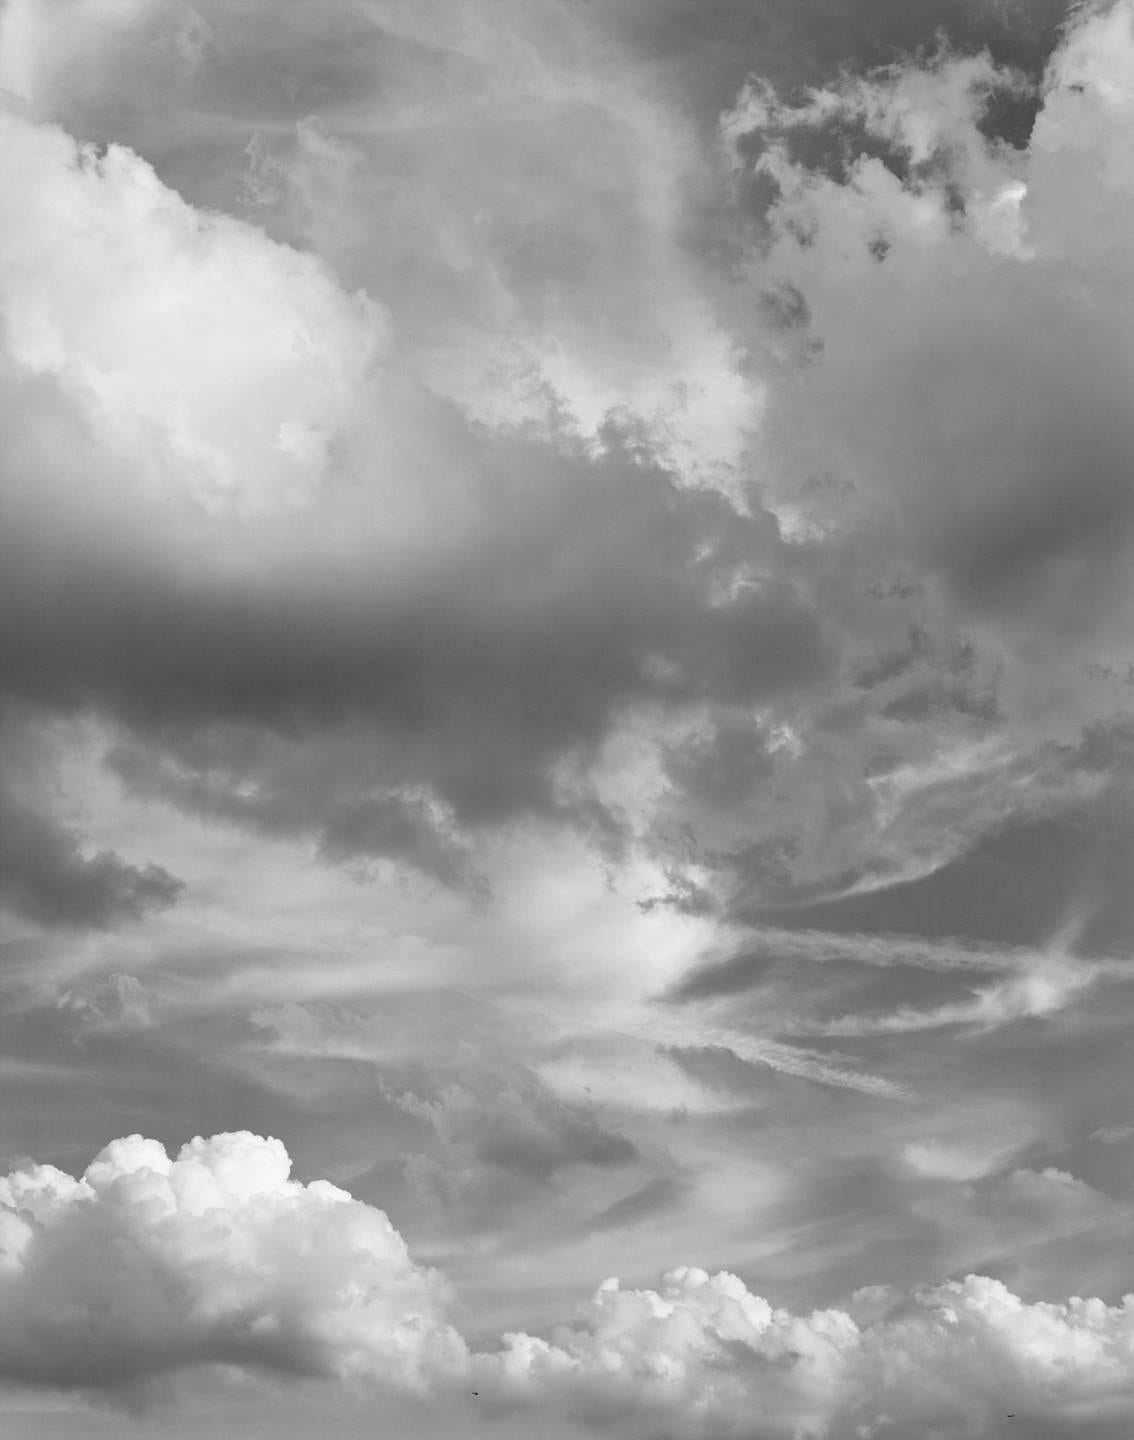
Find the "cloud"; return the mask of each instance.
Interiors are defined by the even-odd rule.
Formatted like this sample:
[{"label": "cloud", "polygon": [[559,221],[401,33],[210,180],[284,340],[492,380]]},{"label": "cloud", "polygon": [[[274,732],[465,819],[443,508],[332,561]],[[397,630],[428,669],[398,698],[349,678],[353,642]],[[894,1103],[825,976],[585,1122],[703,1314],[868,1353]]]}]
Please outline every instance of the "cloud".
[{"label": "cloud", "polygon": [[896,1099],[904,1098],[908,1093],[902,1083],[855,1068],[849,1057],[821,1053],[718,1025],[707,1024],[702,1026],[691,1026],[685,1033],[684,1048],[723,1050],[750,1064],[768,1066],[774,1070],[825,1085],[859,1091],[867,1095]]},{"label": "cloud", "polygon": [[991,1130],[988,1134],[968,1135],[962,1139],[946,1140],[935,1139],[912,1141],[903,1146],[901,1156],[903,1163],[919,1176],[931,1179],[961,1182],[973,1181],[1000,1170],[1021,1146],[1017,1135],[1010,1138]]},{"label": "cloud", "polygon": [[599,1115],[586,1106],[568,1104],[527,1077],[494,1076],[491,1072],[445,1085],[433,1098],[423,1099],[409,1092],[398,1098],[399,1107],[429,1124],[438,1142],[432,1151],[407,1155],[404,1173],[417,1194],[459,1231],[497,1230],[509,1220],[537,1208],[546,1224],[550,1207],[558,1205],[574,1167],[613,1172],[634,1165],[640,1158],[637,1148],[628,1137],[604,1125]]},{"label": "cloud", "polygon": [[4,114],[7,178],[24,202],[0,217],[0,295],[7,315],[0,400],[13,420],[4,491],[4,619],[0,639],[6,692],[56,711],[90,707],[126,728],[114,757],[118,773],[145,794],[270,833],[311,835],[326,857],[395,858],[449,884],[478,885],[463,834],[525,814],[575,819],[610,838],[617,822],[595,797],[587,775],[605,738],[637,707],[677,713],[708,703],[742,704],[816,683],[827,668],[827,637],[806,593],[780,566],[782,546],[773,517],[687,483],[633,439],[633,426],[607,425],[599,449],[570,431],[485,428],[427,389],[395,359],[381,307],[340,287],[321,260],[270,240],[256,227],[190,207],[129,150],[80,147],[60,130]]},{"label": "cloud", "polygon": [[999,1282],[976,1275],[925,1290],[871,1325],[860,1327],[845,1310],[830,1310],[801,1315],[775,1309],[731,1274],[681,1268],[665,1276],[658,1290],[625,1290],[614,1280],[601,1287],[576,1326],[555,1331],[550,1342],[523,1335],[509,1336],[500,1358],[479,1362],[487,1374],[517,1395],[532,1391],[567,1404],[593,1424],[610,1425],[638,1416],[689,1435],[757,1433],[769,1437],[895,1437],[926,1426],[941,1434],[1001,1435],[1006,1411],[1026,1425],[1056,1417],[1089,1433],[1108,1433],[1106,1423],[1129,1413],[1133,1378],[1128,1356],[1132,1301],[1109,1307],[1100,1300],[1026,1304]]},{"label": "cloud", "polygon": [[1038,957],[1029,972],[971,991],[971,998],[922,1011],[906,1006],[890,1013],[874,1015],[848,1015],[812,1026],[805,1022],[798,1028],[804,1033],[851,1037],[909,1033],[954,1026],[986,1029],[1024,1018],[1049,1017],[1064,1009],[1096,981],[1099,971],[1088,962],[1071,962],[1061,957]]},{"label": "cloud", "polygon": [[306,1376],[363,1374],[412,1389],[464,1363],[463,1344],[443,1319],[447,1293],[440,1277],[415,1265],[385,1215],[322,1180],[305,1185],[289,1179],[290,1161],[280,1142],[243,1132],[190,1141],[172,1160],[160,1144],[137,1135],[114,1141],[90,1163],[80,1180],[45,1165],[15,1172],[0,1183],[2,1230],[0,1373],[25,1385],[114,1389],[190,1366],[228,1364]]},{"label": "cloud", "polygon": [[79,827],[56,815],[49,776],[57,756],[58,737],[46,726],[25,714],[0,711],[0,905],[33,924],[65,930],[104,930],[176,904],[184,889],[183,883],[162,866],[152,863],[136,866],[109,849],[92,850]]},{"label": "cloud", "polygon": [[[987,140],[980,127],[990,93],[1022,83],[987,57],[944,55],[932,64],[899,63],[886,72],[820,89],[794,107],[756,85],[726,121],[723,133],[754,159],[737,164],[776,183],[771,242],[759,279],[792,286],[804,309],[815,358],[789,386],[773,387],[767,411],[781,503],[832,534],[854,527],[867,547],[893,543],[923,579],[932,575],[951,604],[999,647],[1009,668],[1003,694],[1030,695],[1047,710],[1070,703],[1060,689],[1086,657],[1122,649],[1132,514],[1126,481],[1131,446],[1124,376],[1130,329],[1128,257],[1122,245],[1130,203],[1121,142],[1134,49],[1128,6],[1082,15],[1046,70],[1039,113],[1025,150]],[[807,162],[803,138],[832,132],[845,137],[846,165],[840,174]],[[806,486],[821,474],[847,486],[841,508],[829,486]]]},{"label": "cloud", "polygon": [[940,973],[991,972],[1024,968],[1035,952],[948,941],[928,942],[913,936],[861,933],[832,930],[796,930],[756,927],[741,953],[702,966],[683,978],[664,998],[677,1003],[721,999],[757,986],[771,968],[783,964],[850,964],[882,969],[909,967]]},{"label": "cloud", "polygon": [[1067,11],[1066,0],[938,0],[894,6],[883,0],[865,0],[833,10],[819,0],[767,0],[755,6],[743,0],[712,0],[695,7],[680,0],[627,0],[609,7],[601,19],[653,65],[662,67],[666,82],[681,89],[711,124],[731,102],[754,68],[787,92],[807,84],[822,84],[840,72],[865,70],[932,48],[944,31],[964,53],[990,49],[997,59],[1038,74],[1056,43]]},{"label": "cloud", "polygon": [[[1036,560],[980,557],[993,535],[1038,535],[1025,514],[1072,503],[1045,438],[1013,446],[1011,427],[1101,435],[1120,459],[1116,389],[1064,381],[1001,313],[996,368],[1013,398],[985,415],[977,375],[992,313],[963,277],[998,298],[1004,276],[1023,314],[1103,360],[1121,350],[1117,311],[1098,334],[1067,286],[1039,282],[1075,268],[1052,220],[1072,68],[1100,64],[1089,18],[1051,65],[1030,150],[989,140],[989,105],[1032,95],[1031,82],[985,56],[948,56],[822,87],[793,106],[754,84],[725,122],[716,155],[595,26],[560,6],[471,14],[373,6],[352,30],[337,16],[315,61],[304,10],[280,7],[278,45],[295,63],[293,102],[266,81],[256,25],[206,3],[197,15],[207,42],[191,65],[172,42],[188,12],[169,4],[73,10],[76,26],[99,29],[99,65],[80,101],[62,49],[30,115],[111,116],[120,68],[158,51],[225,136],[263,127],[250,156],[257,226],[187,202],[127,147],[83,148],[52,124],[6,115],[8,179],[26,201],[0,220],[0,293],[8,316],[2,389],[13,417],[0,648],[7,690],[62,712],[90,706],[107,726],[113,770],[139,796],[294,842],[365,874],[394,865],[483,900],[479,840],[515,820],[579,826],[612,858],[638,839],[675,863],[671,900],[729,913],[813,886],[859,890],[939,868],[1019,806],[1033,736],[1005,734],[999,700],[1118,644],[1107,577],[1122,585],[1120,468],[1092,463],[1090,495],[1076,510],[1091,586],[1040,583],[1065,542],[1038,536]],[[952,482],[951,422],[923,419],[911,377],[922,373],[937,411],[956,413],[973,474],[990,467],[995,484]],[[737,270],[701,248],[699,227],[728,212],[742,248]],[[764,250],[744,218],[755,181],[775,183]],[[47,19],[26,3],[7,15],[39,57]],[[633,751],[649,786],[618,785],[618,756]],[[160,173],[178,169],[154,131]],[[135,121],[157,103],[142,85]],[[1063,799],[1078,781],[1051,777]]]},{"label": "cloud", "polygon": [[134,866],[106,849],[88,857],[82,853],[77,835],[43,815],[14,803],[0,804],[0,901],[31,921],[49,926],[101,929],[174,904],[184,888],[182,882],[158,865]]},{"label": "cloud", "polygon": [[[307,1377],[339,1377],[398,1386],[446,1408],[456,1403],[460,1387],[475,1387],[489,1414],[518,1406],[560,1411],[603,1429],[661,1425],[678,1436],[742,1434],[839,1440],[896,1436],[929,1425],[946,1434],[998,1435],[1005,1410],[1028,1422],[1051,1416],[1093,1435],[1134,1408],[1131,1300],[1023,1301],[999,1281],[975,1275],[905,1294],[883,1288],[866,1304],[797,1314],[773,1306],[733,1275],[686,1267],[667,1272],[656,1291],[605,1281],[573,1321],[537,1335],[506,1333],[498,1345],[472,1353],[448,1321],[450,1299],[442,1277],[415,1264],[384,1214],[325,1181],[295,1182],[281,1143],[242,1132],[191,1141],[172,1159],[158,1142],[131,1135],[108,1145],[77,1180],[50,1166],[28,1166],[0,1181],[1,1371],[24,1385],[116,1390],[180,1369],[215,1364]],[[1079,1226],[1098,1198],[1072,1176],[1052,1169],[1013,1172],[989,1199],[999,1210]]]},{"label": "cloud", "polygon": [[584,1229],[588,1231],[610,1230],[640,1223],[644,1220],[674,1208],[684,1197],[687,1187],[680,1181],[671,1176],[658,1176],[589,1217],[584,1221]]}]

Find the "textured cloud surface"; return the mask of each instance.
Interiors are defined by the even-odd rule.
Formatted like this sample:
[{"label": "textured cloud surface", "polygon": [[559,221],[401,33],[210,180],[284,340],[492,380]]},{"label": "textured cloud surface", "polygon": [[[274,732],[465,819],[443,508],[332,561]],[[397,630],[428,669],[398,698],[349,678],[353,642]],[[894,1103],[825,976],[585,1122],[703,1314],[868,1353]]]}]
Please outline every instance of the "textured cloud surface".
[{"label": "textured cloud surface", "polygon": [[289,1179],[290,1159],[281,1143],[243,1132],[190,1141],[172,1160],[160,1144],[137,1135],[114,1141],[94,1159],[79,1180],[47,1165],[10,1174],[2,1184],[4,1324],[1,1363],[6,1376],[34,1384],[110,1387],[191,1365],[236,1363],[309,1376],[363,1373],[413,1387],[427,1374],[461,1366],[464,1348],[442,1319],[446,1289],[437,1274],[415,1266],[387,1217],[323,1180],[305,1186]]},{"label": "textured cloud surface", "polygon": [[1134,589],[1133,0],[413,0],[0,0],[0,1172],[0,1430],[18,1440],[76,1440],[125,1403],[145,1440],[390,1432],[568,1440],[597,1428],[655,1440],[1126,1436],[1131,1423],[1134,1137],[1131,1115]]},{"label": "textured cloud surface", "polygon": [[[191,1366],[228,1365],[310,1376],[352,1376],[453,1401],[461,1384],[492,1407],[557,1407],[600,1429],[626,1420],[668,1433],[822,1437],[906,1434],[912,1425],[952,1435],[997,1428],[1000,1416],[1073,1424],[1095,1434],[1134,1402],[1134,1296],[1113,1307],[1095,1298],[1025,1304],[1001,1282],[974,1275],[905,1297],[879,1289],[858,1291],[851,1308],[800,1314],[774,1308],[732,1274],[682,1268],[664,1275],[659,1289],[628,1289],[607,1279],[572,1324],[555,1326],[548,1339],[512,1332],[494,1350],[472,1354],[446,1319],[447,1292],[439,1274],[417,1266],[385,1215],[323,1180],[304,1185],[289,1179],[290,1161],[282,1144],[243,1132],[190,1141],[172,1161],[162,1145],[136,1135],[111,1142],[77,1180],[51,1166],[32,1166],[0,1180],[4,1324],[0,1332],[0,1366],[7,1377],[35,1384],[110,1388]],[[1019,1187],[1065,1183],[1068,1177],[1019,1173]]]}]

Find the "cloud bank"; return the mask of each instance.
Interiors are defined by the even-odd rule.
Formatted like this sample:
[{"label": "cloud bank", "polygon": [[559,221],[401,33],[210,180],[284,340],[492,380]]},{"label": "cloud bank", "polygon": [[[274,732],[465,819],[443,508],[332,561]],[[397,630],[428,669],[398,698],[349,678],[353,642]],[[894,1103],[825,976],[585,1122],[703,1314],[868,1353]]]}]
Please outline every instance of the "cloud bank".
[{"label": "cloud bank", "polygon": [[[489,1410],[549,1406],[600,1430],[613,1426],[693,1436],[851,1437],[907,1435],[912,1427],[947,1435],[998,1433],[1002,1413],[1097,1433],[1134,1411],[1134,1296],[1111,1306],[1097,1299],[1026,1303],[999,1281],[975,1275],[907,1295],[870,1288],[857,1292],[847,1308],[796,1314],[774,1307],[734,1275],[681,1267],[666,1274],[655,1291],[605,1281],[573,1322],[553,1327],[546,1336],[506,1333],[497,1349],[471,1352],[450,1322],[451,1299],[441,1275],[417,1265],[384,1214],[325,1181],[295,1182],[282,1144],[244,1132],[192,1140],[173,1159],[158,1142],[133,1135],[107,1145],[78,1180],[51,1166],[31,1165],[0,1180],[1,1374],[25,1384],[121,1391],[133,1383],[194,1366],[224,1365],[308,1378],[334,1376],[396,1387],[454,1406],[471,1385]],[[1025,1198],[1051,1189],[1088,1191],[1066,1174],[1015,1171],[1010,1184]]]}]

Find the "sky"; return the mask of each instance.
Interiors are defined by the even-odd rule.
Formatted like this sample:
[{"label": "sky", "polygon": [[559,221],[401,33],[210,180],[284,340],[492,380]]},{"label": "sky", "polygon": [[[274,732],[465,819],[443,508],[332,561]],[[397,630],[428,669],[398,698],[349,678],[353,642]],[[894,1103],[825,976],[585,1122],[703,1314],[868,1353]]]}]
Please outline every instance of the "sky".
[{"label": "sky", "polygon": [[496,1440],[1126,1440],[1134,1423],[1134,645],[1134,0],[2,0],[0,22],[0,1433],[8,1440],[372,1437]]}]

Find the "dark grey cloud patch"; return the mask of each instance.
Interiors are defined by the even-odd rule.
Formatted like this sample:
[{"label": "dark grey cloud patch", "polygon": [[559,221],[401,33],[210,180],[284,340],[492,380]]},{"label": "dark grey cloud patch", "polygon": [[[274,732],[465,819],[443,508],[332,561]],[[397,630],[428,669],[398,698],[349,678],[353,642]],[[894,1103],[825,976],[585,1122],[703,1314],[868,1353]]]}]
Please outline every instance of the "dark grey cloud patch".
[{"label": "dark grey cloud patch", "polygon": [[80,827],[54,813],[60,799],[50,777],[56,742],[49,716],[10,712],[0,715],[0,906],[37,925],[68,930],[104,930],[176,904],[184,889],[182,881],[155,863],[134,864],[110,849],[95,849],[86,843]]},{"label": "dark grey cloud patch", "polygon": [[[1053,278],[1071,263],[1100,297],[1127,293],[1117,249],[1078,230],[1083,252],[1073,261],[1062,189],[1071,179],[1064,137],[1074,126],[1074,96],[1097,94],[1086,80],[1073,87],[1060,61],[1043,79],[1038,125],[1019,153],[990,142],[980,127],[991,96],[1013,79],[986,59],[947,57],[926,64],[907,63],[868,79],[841,78],[822,93],[789,103],[757,88],[729,121],[741,135],[739,167],[773,179],[781,189],[770,211],[773,240],[771,274],[795,287],[805,304],[814,352],[801,387],[786,387],[770,412],[789,465],[803,457],[797,497],[815,492],[817,474],[848,487],[847,521],[871,509],[870,528],[906,554],[921,580],[933,576],[958,616],[1036,654],[1035,664],[1085,661],[1116,646],[1115,617],[1124,613],[1132,519],[1127,474],[1132,436],[1124,390],[1127,309],[1096,302]],[[907,126],[912,88],[934,89],[941,109],[925,131]],[[876,315],[899,315],[897,296],[934,296],[909,330],[895,319],[870,338]],[[1124,225],[1125,199],[1108,212],[1105,185],[1091,206],[1099,227]],[[923,204],[933,211],[940,242],[923,249],[915,214]],[[837,416],[833,449],[809,443],[825,429],[824,413]],[[833,135],[848,142],[839,167],[830,165],[825,141]],[[988,405],[985,377],[996,373],[997,403]],[[1107,121],[1099,113],[1095,138],[1104,147]],[[990,202],[1007,228],[993,233]],[[935,336],[932,347],[922,346],[927,324]]]},{"label": "dark grey cloud patch", "polygon": [[[1114,939],[1122,927],[1117,911],[1127,909],[1125,892],[1116,875],[1108,885],[1098,871],[1114,834],[1105,806],[1075,808],[1062,814],[1010,821],[928,876],[825,902],[788,906],[740,906],[736,917],[790,929],[889,933],[936,939],[951,937],[1010,946],[1043,946],[1077,913]],[[746,962],[739,959],[723,979],[743,973]]]},{"label": "dark grey cloud patch", "polygon": [[[347,566],[320,555],[317,532],[275,581],[187,580],[111,539],[72,554],[64,535],[65,570],[28,556],[14,526],[4,569],[0,651],[6,691],[64,711],[90,705],[128,729],[113,761],[119,774],[142,792],[270,833],[312,832],[328,857],[394,856],[446,883],[476,884],[459,840],[464,830],[540,813],[611,827],[585,789],[586,767],[620,717],[643,705],[678,714],[691,706],[747,704],[818,683],[829,665],[829,640],[804,588],[785,573],[783,547],[771,516],[741,514],[719,495],[680,487],[665,469],[629,452],[613,429],[606,458],[589,458],[568,440],[555,447],[506,438],[489,442],[470,429],[464,437],[476,456],[476,499],[492,519],[465,543],[446,540],[442,512],[435,556],[403,580],[403,562],[384,563],[382,534],[355,543]],[[565,760],[582,778],[574,794],[555,776]]]},{"label": "dark grey cloud patch", "polygon": [[[597,13],[593,21],[621,38],[634,55],[661,68],[669,81],[678,86],[710,125],[751,75],[760,75],[788,93],[801,86],[827,84],[844,71],[860,71],[936,49],[943,40],[963,54],[988,49],[1000,64],[1011,65],[1038,77],[1059,39],[1061,28],[1072,8],[1068,0],[1017,0],[1005,5],[986,0],[801,0],[707,0],[621,0]],[[1015,133],[1026,118],[1004,114],[1000,132]]]},{"label": "dark grey cloud patch", "polygon": [[173,904],[184,890],[183,883],[159,865],[150,864],[142,867],[129,864],[111,850],[84,857],[78,836],[46,816],[0,798],[0,902],[36,923],[74,929],[103,929]]},{"label": "dark grey cloud patch", "polygon": [[273,838],[316,838],[318,855],[329,863],[387,861],[406,864],[443,885],[476,893],[484,887],[468,849],[425,799],[375,787],[377,793],[365,793],[373,771],[374,740],[366,735],[306,737],[305,743],[230,727],[206,728],[205,732],[178,737],[180,743],[163,747],[137,739],[118,742],[107,754],[107,764],[136,795],[167,803],[204,819],[223,821]]},{"label": "dark grey cloud patch", "polygon": [[426,1122],[434,1133],[435,1143],[408,1156],[404,1174],[411,1185],[436,1214],[481,1232],[491,1232],[509,1221],[528,1221],[542,1204],[546,1208],[555,1187],[563,1191],[556,1198],[555,1209],[570,1209],[571,1177],[585,1171],[614,1173],[636,1169],[642,1157],[631,1139],[609,1126],[591,1109],[564,1102],[525,1074],[498,1075],[487,1071],[465,1074],[427,1099],[408,1093],[398,1100],[404,1110]]}]

